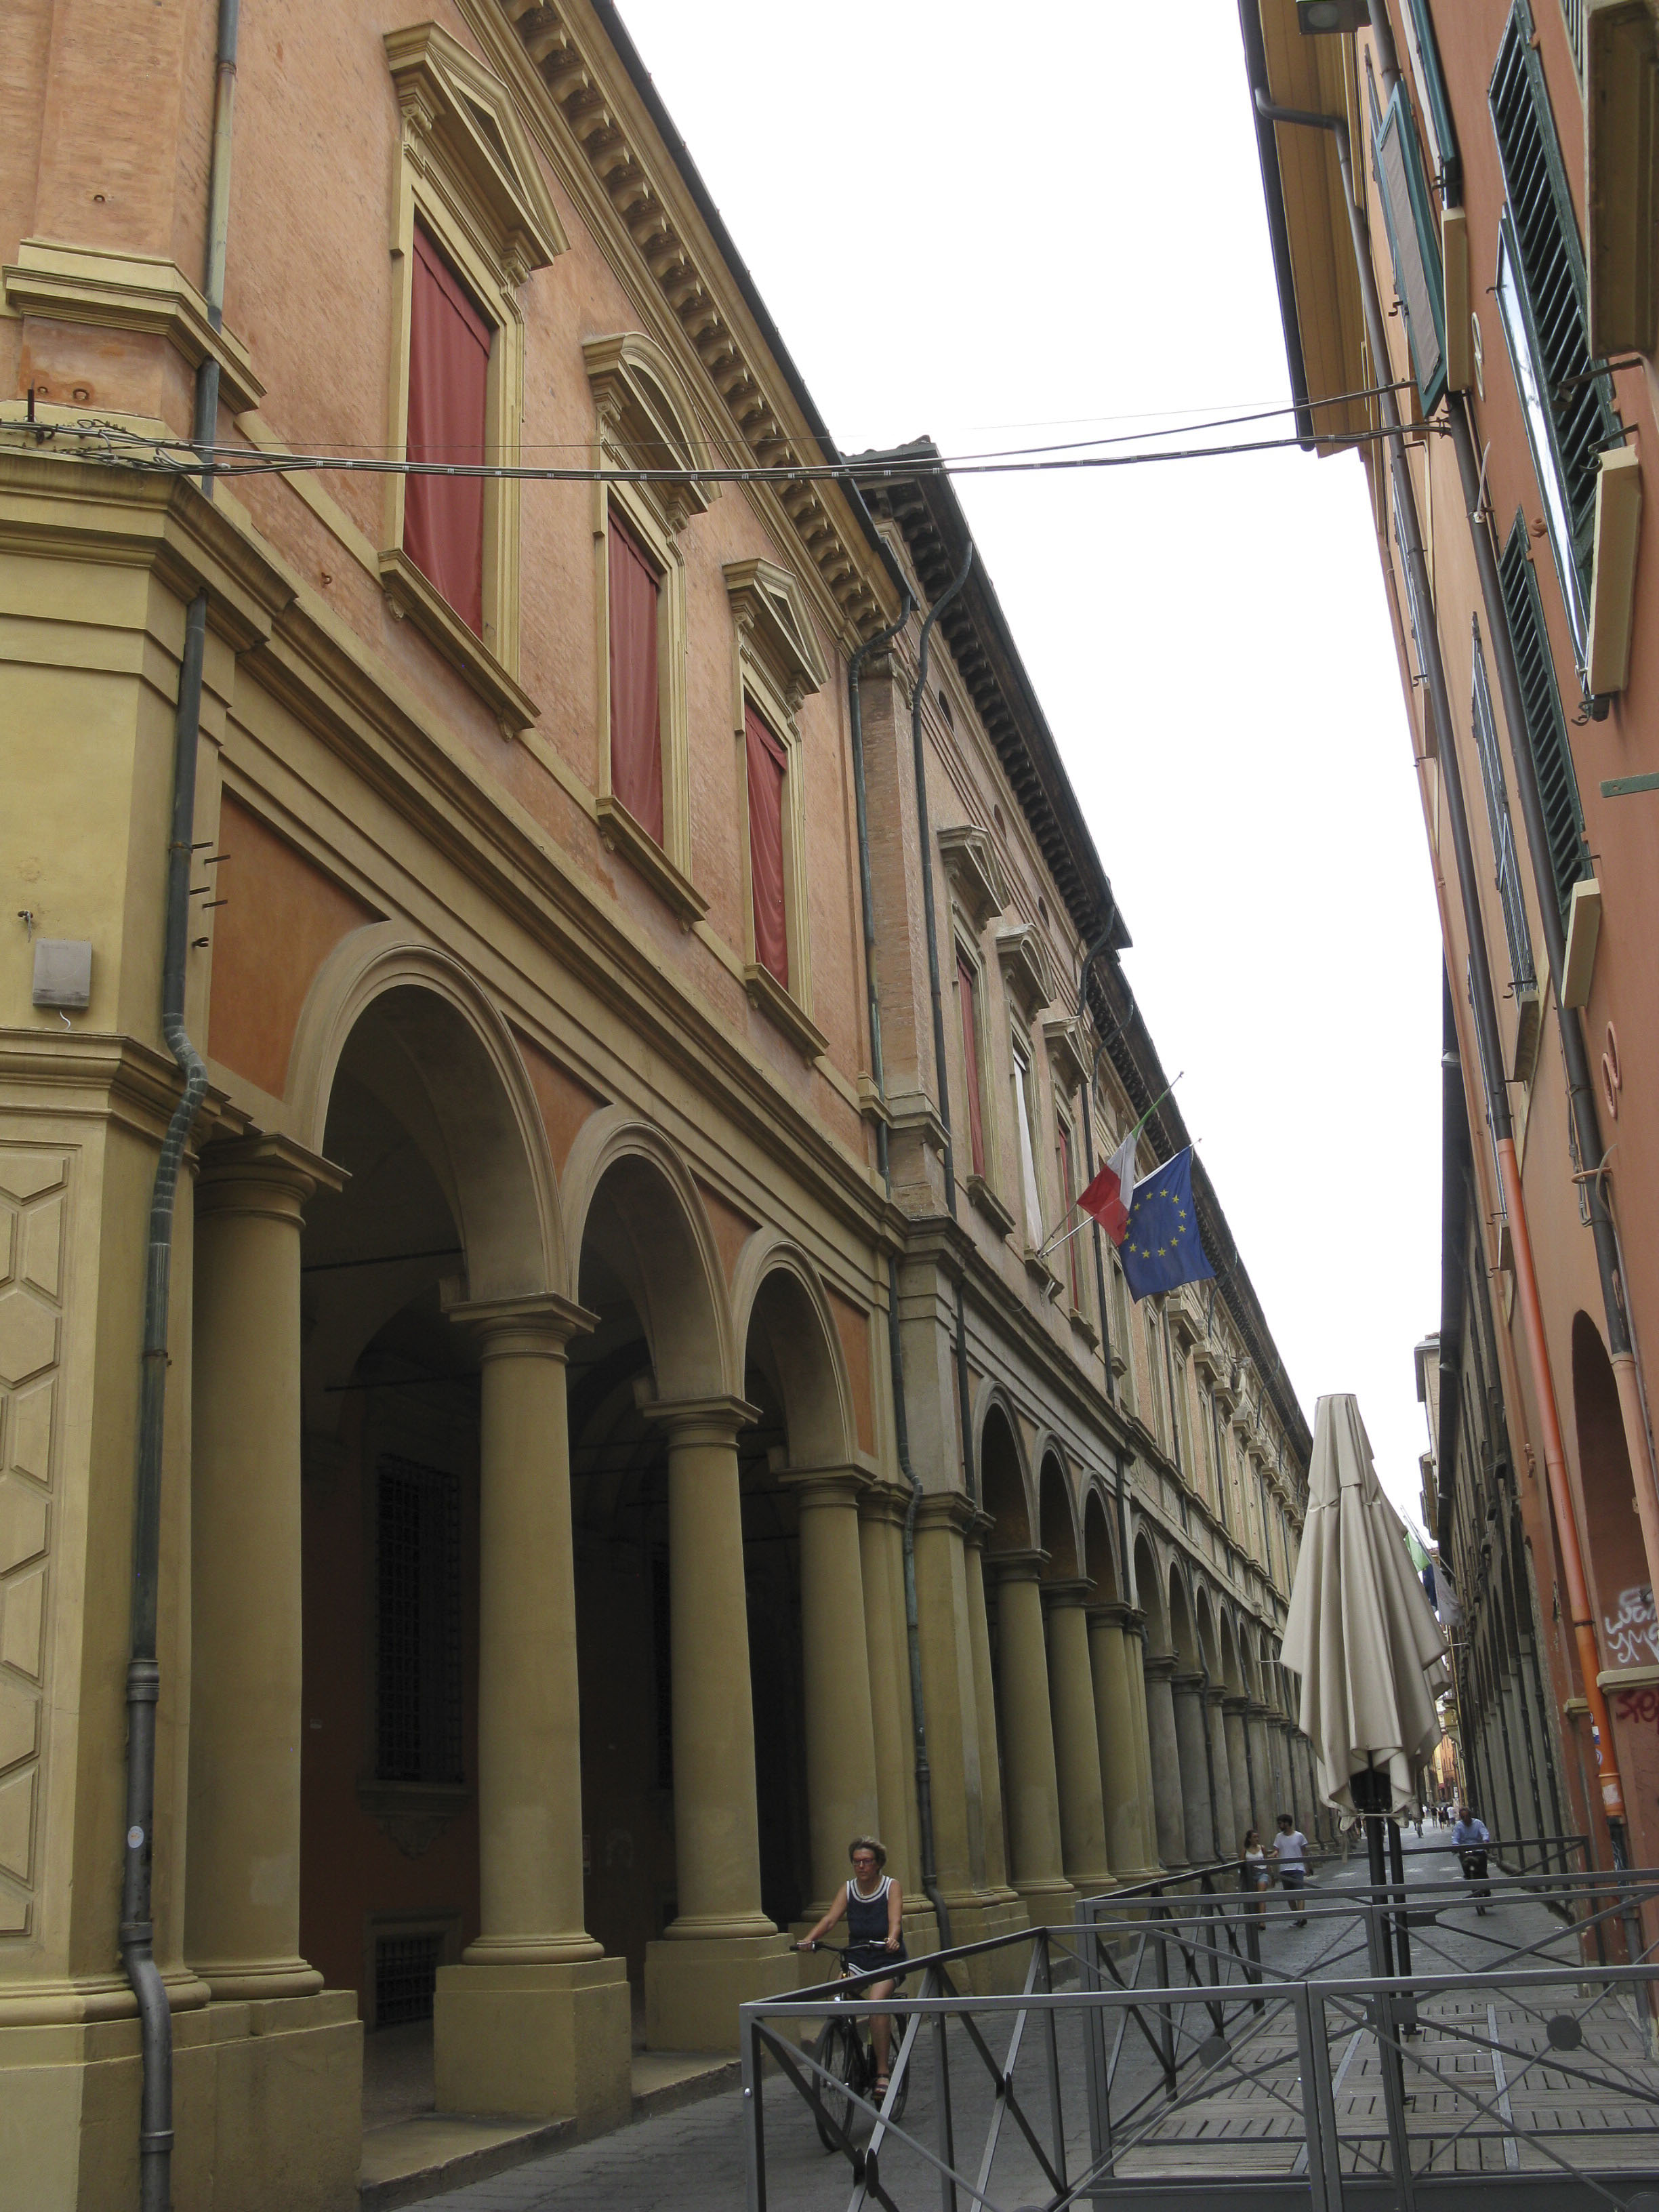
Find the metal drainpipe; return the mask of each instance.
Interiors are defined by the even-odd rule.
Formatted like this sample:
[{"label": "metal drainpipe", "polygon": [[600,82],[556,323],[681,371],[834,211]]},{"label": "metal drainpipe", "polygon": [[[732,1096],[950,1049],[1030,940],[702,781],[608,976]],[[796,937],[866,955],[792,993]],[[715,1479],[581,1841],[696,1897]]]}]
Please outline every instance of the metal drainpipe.
[{"label": "metal drainpipe", "polygon": [[[161,1498],[173,1219],[183,1152],[206,1088],[207,1071],[185,1027],[190,880],[208,595],[203,588],[187,610],[175,719],[173,803],[167,860],[161,994],[161,1030],[185,1079],[159,1153],[152,1194],[146,1258],[135,1492],[129,1660],[125,1684],[128,1735],[119,1950],[140,2017],[142,2071],[139,2146],[140,2212],[168,2212],[173,2131],[173,2051],[169,1999],[155,1956],[152,1897],[157,1706],[160,1694],[158,1633]],[[221,0],[204,291],[213,328],[222,324],[239,0]],[[210,356],[197,373],[193,427],[196,443],[212,442],[216,423],[219,364]],[[211,496],[210,471],[202,487]]]},{"label": "metal drainpipe", "polygon": [[[1514,1250],[1516,1283],[1537,1395],[1546,1468],[1585,1697],[1601,1740],[1601,1791],[1615,1859],[1625,1863],[1624,1798],[1605,1695],[1599,1682],[1600,1656],[1565,1460],[1559,1414],[1501,1058],[1489,962],[1433,597],[1395,398],[1390,388],[1377,398],[1388,447],[1401,549],[1425,634],[1418,641],[1435,723],[1438,758],[1469,948],[1471,998],[1486,1103]],[[1389,357],[1366,220],[1356,199],[1348,127],[1344,117],[1274,106],[1258,87],[1255,104],[1268,121],[1328,131],[1335,141],[1373,364],[1386,364]]]},{"label": "metal drainpipe", "polygon": [[[896,1454],[909,1491],[902,1535],[903,1586],[913,1724],[914,1771],[919,1820],[921,1885],[934,1911],[942,1946],[950,1948],[952,1939],[949,1911],[938,1886],[929,1759],[922,1684],[915,1553],[915,1517],[923,1490],[910,1458],[906,1388],[898,1314],[899,1285],[896,1258],[890,1251],[888,1328]],[[886,1196],[891,1200],[892,1187],[885,1097],[861,711],[861,672],[866,657],[892,643],[912,614],[912,597],[906,586],[899,621],[854,650],[848,666],[849,729],[853,761],[872,1076],[879,1109],[877,1118],[878,1157]]]}]

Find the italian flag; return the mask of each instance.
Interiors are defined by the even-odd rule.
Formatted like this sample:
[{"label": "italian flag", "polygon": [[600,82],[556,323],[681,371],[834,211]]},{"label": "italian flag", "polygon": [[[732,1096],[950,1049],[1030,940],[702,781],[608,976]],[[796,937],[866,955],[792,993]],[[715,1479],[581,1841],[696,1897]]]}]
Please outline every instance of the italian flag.
[{"label": "italian flag", "polygon": [[1135,1160],[1139,1128],[1132,1132],[1081,1194],[1077,1205],[1099,1224],[1115,1246],[1123,1243],[1136,1184]]}]

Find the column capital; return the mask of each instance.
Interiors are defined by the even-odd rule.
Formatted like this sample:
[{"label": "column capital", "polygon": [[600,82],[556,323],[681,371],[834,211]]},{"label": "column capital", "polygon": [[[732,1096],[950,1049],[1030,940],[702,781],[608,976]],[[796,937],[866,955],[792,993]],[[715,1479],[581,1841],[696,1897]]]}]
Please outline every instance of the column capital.
[{"label": "column capital", "polygon": [[1206,1702],[1216,1708],[1222,1708],[1227,1701],[1230,1694],[1224,1686],[1211,1681],[1204,1686],[1202,1693]]},{"label": "column capital", "polygon": [[902,1526],[907,1517],[911,1495],[908,1486],[886,1480],[872,1479],[860,1494],[858,1502],[860,1520]]},{"label": "column capital", "polygon": [[[1202,1698],[1205,1689],[1205,1677],[1200,1669],[1184,1669],[1179,1673],[1175,1672],[1172,1666],[1170,1678],[1172,1688],[1177,1692]],[[1174,1663],[1180,1664],[1178,1656]]]},{"label": "column capital", "polygon": [[971,1499],[959,1490],[942,1490],[926,1493],[918,1504],[917,1523],[919,1527],[948,1527],[967,1538],[978,1520],[983,1518]]},{"label": "column capital", "polygon": [[1133,1610],[1119,1600],[1104,1600],[1090,1603],[1085,1609],[1091,1626],[1098,1625],[1121,1630],[1130,1630],[1133,1625]]},{"label": "column capital", "polygon": [[1085,1577],[1046,1578],[1042,1583],[1042,1594],[1047,1609],[1085,1608],[1093,1585]]},{"label": "column capital", "polygon": [[1224,1695],[1224,1711],[1230,1715],[1245,1716],[1250,1711],[1250,1700],[1244,1694],[1229,1690]]},{"label": "column capital", "polygon": [[985,1557],[985,1571],[1000,1582],[1040,1581],[1043,1566],[1049,1555],[1039,1548],[1022,1548],[994,1553],[988,1551]]},{"label": "column capital", "polygon": [[337,1193],[349,1179],[347,1172],[288,1139],[277,1136],[258,1135],[215,1141],[202,1151],[197,1174],[197,1206],[201,1213],[259,1215],[301,1226],[304,1204],[319,1189]]},{"label": "column capital", "polygon": [[839,1464],[783,1468],[777,1477],[782,1488],[794,1496],[799,1510],[823,1506],[849,1507],[856,1510],[863,1492],[871,1485],[872,1478],[854,1464]]},{"label": "column capital", "polygon": [[1148,1650],[1144,1656],[1143,1669],[1145,1676],[1150,1680],[1172,1683],[1177,1662],[1174,1653],[1153,1653]]},{"label": "column capital", "polygon": [[644,1400],[638,1408],[644,1419],[664,1427],[672,1446],[720,1445],[734,1448],[739,1431],[757,1425],[763,1418],[762,1410],[736,1395],[722,1394],[675,1401]]},{"label": "column capital", "polygon": [[599,1324],[600,1316],[556,1294],[546,1293],[477,1301],[444,1297],[445,1316],[477,1338],[482,1359],[562,1356],[571,1338],[592,1332]]}]

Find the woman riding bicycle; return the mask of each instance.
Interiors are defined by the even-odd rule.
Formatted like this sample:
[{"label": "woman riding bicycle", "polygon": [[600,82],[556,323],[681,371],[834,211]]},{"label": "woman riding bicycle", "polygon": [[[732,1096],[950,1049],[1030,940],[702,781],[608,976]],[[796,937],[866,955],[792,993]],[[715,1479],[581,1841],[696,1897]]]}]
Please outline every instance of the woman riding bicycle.
[{"label": "woman riding bicycle", "polygon": [[[902,1930],[902,1897],[900,1882],[882,1872],[887,1855],[884,1846],[875,1837],[856,1837],[848,1849],[854,1874],[839,1892],[829,1911],[794,1948],[805,1952],[845,1917],[848,1932],[842,1970],[849,1975],[903,1964],[907,1957]],[[876,2093],[884,2094],[889,2084],[891,2021],[884,2013],[872,2017],[871,2030],[877,2069]],[[869,1985],[862,1994],[875,2001],[895,1995],[903,1978],[895,1973]]]}]

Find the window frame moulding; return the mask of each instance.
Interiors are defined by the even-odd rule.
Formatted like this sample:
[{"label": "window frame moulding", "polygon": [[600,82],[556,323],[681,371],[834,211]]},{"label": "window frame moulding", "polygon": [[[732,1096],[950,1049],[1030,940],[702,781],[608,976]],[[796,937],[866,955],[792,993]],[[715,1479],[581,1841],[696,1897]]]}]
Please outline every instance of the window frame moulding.
[{"label": "window frame moulding", "polygon": [[1006,878],[990,833],[975,823],[966,823],[941,828],[936,836],[942,865],[962,907],[976,933],[981,933],[1005,910],[1009,897]]},{"label": "window frame moulding", "polygon": [[[599,750],[596,817],[606,848],[620,850],[690,930],[707,913],[709,902],[691,880],[686,584],[680,532],[718,496],[718,488],[693,483],[635,484],[595,483],[593,487]],[[611,768],[610,532],[613,513],[635,538],[658,570],[659,605],[657,658],[664,833],[660,845],[613,791]],[[581,348],[596,414],[594,467],[699,466],[708,459],[690,401],[670,360],[648,336],[630,331],[590,339]]]},{"label": "window frame moulding", "polygon": [[[407,451],[415,227],[418,221],[471,289],[492,326],[484,444],[503,459],[516,459],[524,398],[525,315],[519,293],[532,274],[568,247],[555,204],[506,85],[447,31],[428,21],[386,33],[381,40],[400,112],[401,126],[394,152],[389,252],[392,268],[388,443],[394,453]],[[378,569],[393,616],[411,620],[485,700],[507,738],[515,738],[538,720],[540,709],[519,683],[520,487],[514,480],[486,480],[483,490],[483,634],[475,634],[404,550],[406,477],[396,471],[386,477]]]}]

